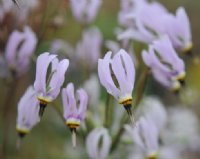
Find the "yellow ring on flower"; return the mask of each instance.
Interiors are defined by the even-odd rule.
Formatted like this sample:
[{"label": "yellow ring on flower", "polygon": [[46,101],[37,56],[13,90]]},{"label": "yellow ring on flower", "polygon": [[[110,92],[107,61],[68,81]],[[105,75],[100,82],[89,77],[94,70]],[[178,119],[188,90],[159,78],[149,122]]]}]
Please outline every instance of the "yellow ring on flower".
[{"label": "yellow ring on flower", "polygon": [[66,124],[69,128],[76,128],[80,126],[80,122],[76,121],[66,121],[65,125]]},{"label": "yellow ring on flower", "polygon": [[50,102],[52,102],[42,97],[37,97],[38,101],[39,99],[40,104],[42,104],[46,105]]},{"label": "yellow ring on flower", "polygon": [[129,97],[124,99],[120,101],[119,100],[119,104],[121,104],[125,106],[127,105],[131,105],[132,103],[132,98]]},{"label": "yellow ring on flower", "polygon": [[153,153],[149,156],[146,157],[146,159],[156,159],[158,155],[155,151],[154,153]]},{"label": "yellow ring on flower", "polygon": [[30,132],[30,131],[26,129],[22,129],[18,126],[16,126],[16,131],[20,133],[27,134]]}]

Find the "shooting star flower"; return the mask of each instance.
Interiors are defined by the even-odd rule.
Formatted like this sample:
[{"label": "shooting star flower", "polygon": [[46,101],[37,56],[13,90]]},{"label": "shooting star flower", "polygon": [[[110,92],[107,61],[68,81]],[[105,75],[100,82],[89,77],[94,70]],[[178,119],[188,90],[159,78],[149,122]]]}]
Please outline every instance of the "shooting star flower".
[{"label": "shooting star flower", "polygon": [[140,118],[138,122],[136,123],[135,127],[128,126],[128,125],[125,127],[127,131],[130,135],[135,143],[140,147],[143,152],[144,152],[147,159],[156,159],[157,157],[158,150],[159,146],[158,141],[158,137],[159,135],[158,130],[155,125],[151,120],[147,120],[146,118]]},{"label": "shooting star flower", "polygon": [[103,0],[70,0],[70,4],[71,6],[72,12],[77,21],[78,21],[82,23],[89,23],[94,20],[97,15],[97,13],[101,5],[102,1]]},{"label": "shooting star flower", "polygon": [[12,32],[8,40],[5,51],[5,58],[10,69],[18,75],[22,74],[27,71],[31,58],[31,57],[35,50],[37,42],[37,39],[35,34],[31,29],[31,28],[27,26],[25,27],[23,32],[16,31]]},{"label": "shooting star flower", "polygon": [[62,91],[62,97],[64,112],[64,117],[66,121],[66,124],[70,129],[72,133],[72,143],[74,148],[76,145],[76,131],[79,126],[80,126],[81,122],[82,121],[84,120],[86,112],[88,101],[88,96],[86,92],[82,89],[77,90],[76,92],[77,98],[75,97],[74,86],[72,83],[69,83],[66,88],[63,88]]},{"label": "shooting star flower", "polygon": [[[65,72],[66,72],[69,65],[69,61],[68,59],[64,59],[59,62],[59,61],[56,56],[57,55],[51,55],[47,52],[38,56],[36,64],[36,76],[34,84],[34,88],[37,93],[37,97],[40,102],[40,113],[39,111],[40,116],[42,116],[45,108],[46,107],[48,103],[52,102],[57,97],[60,92],[60,89],[64,82],[65,78]],[[51,63],[52,64],[51,71],[48,77],[47,79],[47,71],[50,64]]]},{"label": "shooting star flower", "polygon": [[185,70],[185,65],[182,59],[180,59],[174,49],[170,40],[168,37],[169,36],[165,36],[160,39],[156,41],[151,45],[149,47],[148,53],[147,51],[143,51],[142,56],[145,63],[151,70],[156,80],[168,88],[175,91],[179,90],[184,81],[186,75]]},{"label": "shooting star flower", "polygon": [[[108,133],[107,129],[103,128],[97,128],[91,131],[87,137],[86,142],[86,146],[88,154],[90,159],[106,159],[108,157],[109,151],[111,144],[111,139]],[[100,147],[100,143],[101,141],[101,145]]]},{"label": "shooting star flower", "polygon": [[79,41],[76,47],[76,55],[79,63],[83,63],[82,64],[87,66],[91,69],[92,68],[96,68],[97,62],[99,58],[101,52],[102,40],[102,35],[99,29],[95,27],[88,29],[83,32],[82,39],[83,40]]},{"label": "shooting star flower", "polygon": [[40,120],[38,113],[39,113],[39,103],[36,96],[36,92],[34,90],[32,86],[30,86],[26,91],[24,95],[21,98],[18,104],[18,108],[17,123],[16,129],[20,138],[24,137],[26,134],[30,132],[30,131]]},{"label": "shooting star flower", "polygon": [[125,31],[118,35],[118,39],[120,40],[127,39],[134,39],[134,40],[149,44],[161,36],[165,33],[165,21],[164,17],[168,14],[168,12],[164,6],[159,3],[155,1],[151,2],[146,1],[148,0],[144,0],[136,1],[136,0],[132,2],[133,4],[131,11],[129,11],[124,15],[122,16],[126,19],[122,20],[132,25],[128,25],[126,31]]},{"label": "shooting star flower", "polygon": [[183,7],[179,7],[176,12],[176,15],[169,14],[166,19],[166,32],[171,40],[173,45],[177,50],[185,52],[190,52],[192,48],[192,42],[191,29],[189,19],[185,10]]},{"label": "shooting star flower", "polygon": [[112,60],[111,57],[112,53],[111,51],[107,52],[103,59],[99,59],[98,64],[98,73],[101,84],[104,86],[109,94],[113,95],[118,102],[123,105],[131,119],[133,122],[133,118],[131,110],[132,102],[132,92],[134,87],[135,75],[135,70],[133,62],[130,56],[125,50],[121,49],[114,56]]}]

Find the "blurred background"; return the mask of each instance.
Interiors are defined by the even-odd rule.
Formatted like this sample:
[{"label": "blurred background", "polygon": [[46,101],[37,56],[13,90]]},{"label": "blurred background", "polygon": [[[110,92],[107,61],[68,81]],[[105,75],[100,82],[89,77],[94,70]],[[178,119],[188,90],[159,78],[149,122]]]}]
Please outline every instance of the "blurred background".
[{"label": "blurred background", "polygon": [[[76,21],[72,14],[69,0],[38,0],[37,4],[30,12],[26,21],[19,21],[19,10],[16,5],[11,12],[7,12],[3,20],[0,24],[0,52],[3,56],[3,51],[10,33],[16,29],[22,30],[24,25],[28,24],[36,34],[38,42],[34,56],[31,59],[31,63],[29,71],[21,76],[14,82],[10,79],[0,79],[0,148],[4,150],[8,159],[69,159],[88,158],[85,148],[85,138],[84,133],[78,132],[77,147],[72,149],[71,142],[71,135],[69,129],[65,126],[59,113],[51,106],[48,107],[41,121],[23,140],[20,150],[16,150],[16,143],[17,139],[16,126],[17,104],[27,87],[34,82],[35,74],[35,62],[38,55],[44,52],[51,50],[52,42],[56,39],[61,39],[68,43],[73,48],[82,36],[82,31],[87,26]],[[193,56],[181,55],[186,64],[186,70],[187,74],[186,83],[183,89],[176,95],[167,90],[159,84],[151,77],[147,80],[147,86],[145,90],[145,96],[154,95],[159,97],[166,107],[171,107],[174,105],[183,105],[196,113],[198,121],[200,118],[200,68],[200,61],[199,57],[200,43],[200,23],[199,19],[200,1],[196,0],[159,0],[170,12],[174,13],[179,6],[183,6],[186,10],[190,20],[192,29],[192,37],[194,45],[193,50]],[[101,58],[106,53],[107,49],[104,42],[107,40],[117,40],[113,30],[118,26],[118,13],[120,9],[120,0],[103,0],[96,18],[90,25],[98,27],[102,33],[103,39],[103,44],[101,50]],[[71,81],[75,83],[77,88],[83,86],[85,79],[89,78],[85,74],[84,67],[71,63],[69,69],[66,74],[66,80],[64,86]],[[125,156],[125,151],[120,151],[122,147],[120,147],[109,157],[117,159]],[[139,56],[144,45],[137,43],[133,45],[137,56]],[[106,98],[106,94],[105,90],[101,88],[100,99],[101,103],[105,103]],[[56,106],[62,113],[62,105],[60,97],[56,101]],[[200,156],[200,152],[195,152],[195,156],[190,156],[188,159],[192,157],[198,159]],[[33,3],[34,0],[19,0],[19,4],[23,1],[27,1],[27,3]],[[97,69],[93,69],[89,74],[95,73]],[[103,104],[97,103],[96,108]],[[70,58],[70,55],[66,54],[65,57]],[[82,69],[76,68],[76,66]],[[137,72],[137,75],[141,74]]]}]

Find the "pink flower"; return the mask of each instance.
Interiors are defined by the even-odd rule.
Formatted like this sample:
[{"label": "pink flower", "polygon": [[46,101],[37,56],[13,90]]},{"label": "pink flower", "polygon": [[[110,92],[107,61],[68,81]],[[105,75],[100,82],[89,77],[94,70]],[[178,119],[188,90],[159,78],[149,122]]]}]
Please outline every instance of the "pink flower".
[{"label": "pink flower", "polygon": [[[77,99],[76,100],[74,89],[74,85],[71,83],[69,83],[66,88],[63,88],[62,91],[62,97],[64,112],[64,117],[66,121],[66,124],[71,128],[77,127],[81,124],[79,123],[84,120],[86,112],[88,101],[88,96],[85,90],[81,89],[77,90],[76,95],[77,95]],[[78,105],[78,100],[81,103],[79,104]]]},{"label": "pink flower", "polygon": [[71,83],[69,83],[66,88],[63,88],[62,91],[62,97],[64,112],[64,117],[66,121],[66,124],[70,129],[72,133],[72,143],[75,148],[76,144],[76,131],[77,129],[80,125],[81,121],[83,121],[85,117],[88,103],[88,96],[86,92],[82,89],[77,90],[76,92],[76,96],[75,98],[74,85]]},{"label": "pink flower", "polygon": [[20,137],[22,137],[28,133],[29,133],[32,128],[40,121],[38,113],[39,113],[39,103],[36,96],[36,92],[34,90],[32,86],[30,86],[26,91],[24,95],[21,98],[18,104],[18,111],[17,120],[17,124],[16,128],[18,133]]},{"label": "pink flower", "polygon": [[15,31],[11,34],[8,40],[5,51],[5,58],[10,69],[11,69],[16,73],[19,75],[25,73],[28,69],[29,64],[31,59],[32,54],[34,53],[37,42],[37,39],[35,33],[27,26],[25,27],[23,32]]},{"label": "pink flower", "polygon": [[72,12],[77,21],[78,21],[82,23],[88,23],[92,22],[95,18],[100,7],[102,2],[102,0],[70,0],[70,4],[71,6]]},{"label": "pink flower", "polygon": [[167,35],[165,36],[160,39],[156,41],[151,45],[150,44],[148,52],[143,50],[142,55],[143,59],[145,63],[151,70],[155,79],[166,87],[172,90],[176,91],[180,89],[181,85],[183,82],[186,75],[185,70],[185,65],[182,59],[179,58],[176,52],[173,47],[171,42]]},{"label": "pink flower", "polygon": [[192,40],[190,24],[189,19],[185,10],[183,7],[179,7],[176,12],[176,15],[169,14],[166,19],[166,31],[169,36],[170,40],[171,40],[173,45],[177,50],[184,51],[184,52],[191,51],[192,47]]},{"label": "pink flower", "polygon": [[[103,59],[99,59],[98,64],[98,73],[101,84],[105,87],[108,93],[114,96],[117,101],[121,104],[123,104],[129,115],[132,116],[131,110],[132,100],[132,92],[134,87],[135,77],[135,70],[133,62],[130,56],[125,50],[121,49],[114,56],[112,60],[111,57],[112,53],[111,51],[107,52]],[[113,79],[113,74],[115,77],[115,79]]]},{"label": "pink flower", "polygon": [[[40,115],[44,114],[43,113],[42,109],[44,109],[48,103],[53,101],[57,97],[60,92],[61,86],[63,85],[65,78],[65,72],[66,72],[69,65],[69,61],[68,59],[64,59],[59,62],[59,61],[56,56],[57,55],[51,55],[47,52],[38,56],[36,64],[36,76],[34,84],[34,88],[37,94],[37,97],[40,102],[40,107],[42,112],[40,112]],[[51,71],[48,77],[47,76],[47,71],[50,64],[51,63],[52,64]]]},{"label": "pink flower", "polygon": [[77,46],[76,47],[76,55],[79,61],[80,62],[81,62],[85,65],[89,66],[89,68],[96,68],[97,62],[99,58],[101,52],[102,40],[102,35],[99,29],[94,27],[84,31],[82,36],[82,40],[78,42]]},{"label": "pink flower", "polygon": [[153,122],[149,119],[144,118],[140,118],[139,120],[134,127],[128,126],[125,127],[127,131],[130,135],[135,143],[136,144],[138,145],[145,154],[146,157],[150,159],[151,158],[156,158],[158,151],[159,145],[158,141],[159,133],[157,128]]},{"label": "pink flower", "polygon": [[97,128],[93,130],[92,130],[87,137],[86,142],[86,146],[88,154],[90,159],[106,159],[108,157],[109,151],[111,144],[111,137],[110,137],[108,132],[107,129],[103,128]]}]

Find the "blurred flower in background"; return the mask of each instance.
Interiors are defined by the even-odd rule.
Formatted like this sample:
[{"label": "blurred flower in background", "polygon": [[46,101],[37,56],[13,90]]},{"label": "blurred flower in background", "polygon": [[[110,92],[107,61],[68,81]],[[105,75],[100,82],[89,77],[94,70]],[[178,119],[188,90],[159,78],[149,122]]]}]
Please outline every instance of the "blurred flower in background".
[{"label": "blurred flower in background", "polygon": [[27,26],[24,27],[24,32],[14,31],[10,36],[7,43],[5,50],[5,59],[7,62],[7,64],[12,73],[17,74],[18,76],[26,72],[28,69],[31,59],[31,57],[35,50],[37,42],[37,39],[35,33]]},{"label": "blurred flower in background", "polygon": [[96,16],[100,6],[101,6],[102,0],[70,0],[70,4],[71,6],[72,12],[77,21],[81,22],[82,23],[90,23],[94,20]]},{"label": "blurred flower in background", "polygon": [[[106,159],[108,156],[111,143],[111,139],[109,135],[107,130],[104,128],[97,128],[90,132],[88,136],[87,135],[86,144],[87,152],[89,156],[89,158],[94,159]],[[101,141],[101,146],[100,144]]]},{"label": "blurred flower in background", "polygon": [[80,41],[77,43],[75,51],[77,60],[78,60],[78,63],[82,63],[82,66],[86,65],[85,67],[89,69],[95,69],[97,65],[97,62],[100,56],[102,44],[102,35],[99,29],[95,27],[94,27],[83,31],[82,37],[81,41]]},{"label": "blurred flower in background", "polygon": [[18,104],[18,111],[17,124],[16,129],[18,133],[19,137],[24,137],[24,135],[25,135],[30,132],[30,131],[40,120],[38,113],[39,113],[39,103],[37,100],[36,94],[32,86],[29,86],[25,93],[20,100]]},{"label": "blurred flower in background", "polygon": [[[199,159],[200,154],[199,117],[200,111],[199,107],[200,85],[198,80],[200,76],[200,62],[198,53],[199,29],[198,13],[200,2],[184,0],[181,4],[178,0],[171,1],[157,0],[126,0],[116,1],[108,0],[104,1],[100,0],[42,0],[18,0],[18,5],[11,0],[1,0],[0,5],[0,115],[0,158],[4,159],[45,158],[51,159],[58,158],[87,158],[96,159],[117,158],[144,159]],[[31,133],[24,138],[20,147],[20,139],[31,131]],[[40,122],[39,120],[45,109],[45,114]]]}]

